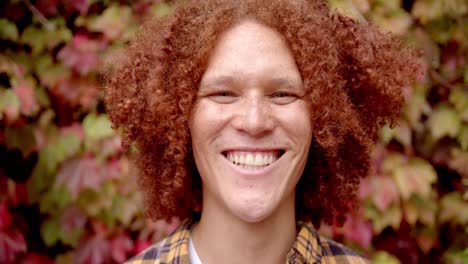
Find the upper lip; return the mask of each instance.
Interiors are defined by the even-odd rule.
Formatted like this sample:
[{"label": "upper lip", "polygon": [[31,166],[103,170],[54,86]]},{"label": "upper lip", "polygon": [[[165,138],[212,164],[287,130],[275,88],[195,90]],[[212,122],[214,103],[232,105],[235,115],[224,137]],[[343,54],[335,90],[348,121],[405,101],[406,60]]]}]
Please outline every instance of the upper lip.
[{"label": "upper lip", "polygon": [[230,148],[227,148],[222,150],[222,152],[238,151],[249,152],[266,152],[273,151],[284,150],[284,148],[278,147],[266,147],[268,148],[260,147],[234,147]]},{"label": "upper lip", "polygon": [[227,148],[221,151],[222,154],[225,155],[229,152],[235,151],[238,152],[279,152],[280,156],[281,155],[285,152],[285,149],[283,148],[277,147],[279,148],[274,147],[274,148],[269,147],[267,148],[257,147],[251,148],[253,147],[236,147],[234,148]]}]

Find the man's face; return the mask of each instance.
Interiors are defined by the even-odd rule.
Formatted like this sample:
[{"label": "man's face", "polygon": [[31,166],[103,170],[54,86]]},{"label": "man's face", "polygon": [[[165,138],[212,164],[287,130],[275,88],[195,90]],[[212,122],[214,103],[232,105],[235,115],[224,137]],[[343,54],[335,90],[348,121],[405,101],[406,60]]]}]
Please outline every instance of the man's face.
[{"label": "man's face", "polygon": [[197,101],[192,114],[190,125],[195,162],[203,183],[203,213],[226,212],[248,222],[258,222],[267,218],[285,205],[294,207],[294,189],[305,167],[311,141],[312,129],[308,105],[302,98],[305,94],[300,75],[291,52],[279,33],[267,27],[252,21],[246,21],[223,33],[210,58],[209,64],[200,84]]}]

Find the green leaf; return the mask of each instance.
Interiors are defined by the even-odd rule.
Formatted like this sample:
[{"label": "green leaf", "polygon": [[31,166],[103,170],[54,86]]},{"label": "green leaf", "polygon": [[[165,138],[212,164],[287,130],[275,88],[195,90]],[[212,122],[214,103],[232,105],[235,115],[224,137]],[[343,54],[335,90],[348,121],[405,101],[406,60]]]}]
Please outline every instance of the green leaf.
[{"label": "green leaf", "polygon": [[0,96],[0,120],[6,119],[5,118],[5,114],[7,119],[11,119],[15,120],[19,115],[20,107],[20,102],[18,98],[13,92],[10,88],[9,90],[5,90]]},{"label": "green leaf", "polygon": [[81,192],[78,197],[76,202],[79,207],[84,209],[88,215],[93,217],[97,216],[99,212],[101,209],[101,205],[98,201],[100,197],[100,195],[93,190],[89,189],[86,189]]},{"label": "green leaf", "polygon": [[431,21],[427,24],[426,29],[429,34],[434,41],[438,43],[445,44],[451,39],[456,31],[456,26],[455,21],[445,18],[441,18],[436,20]]},{"label": "green leaf", "polygon": [[152,5],[151,12],[154,16],[159,17],[163,17],[168,15],[173,12],[173,7],[166,3],[161,2]]},{"label": "green leaf", "polygon": [[400,264],[400,261],[394,256],[384,251],[377,251],[377,252],[373,254],[371,262],[375,264]]},{"label": "green leaf", "polygon": [[408,200],[412,194],[418,194],[424,197],[429,197],[432,188],[431,186],[437,179],[437,175],[434,169],[431,164],[424,160],[419,158],[412,158],[406,165],[400,166],[395,168],[392,176],[400,192],[401,196],[404,200]]},{"label": "green leaf", "polygon": [[28,197],[31,203],[32,203],[40,199],[44,192],[50,188],[54,181],[57,168],[60,163],[74,155],[80,150],[81,144],[79,137],[73,134],[62,136],[60,136],[53,142],[45,146],[39,153],[38,161],[34,169],[31,178],[27,181]]},{"label": "green leaf", "polygon": [[450,107],[446,104],[442,103],[436,107],[431,115],[427,121],[428,126],[432,137],[437,140],[445,136],[449,136],[449,137],[453,138],[457,136],[461,126],[461,121],[458,113],[454,109]]},{"label": "green leaf", "polygon": [[359,9],[352,0],[330,0],[327,2],[329,2],[331,9],[345,16],[352,18],[357,21],[363,23],[367,22],[366,21],[365,17],[362,15]]},{"label": "green leaf", "polygon": [[406,157],[398,153],[391,153],[385,158],[381,167],[383,173],[387,175],[391,175],[395,169],[401,166],[406,163]]},{"label": "green leaf", "polygon": [[9,65],[10,66],[8,70],[6,71],[12,75],[12,76],[17,75],[17,72],[19,68],[23,68],[25,72],[26,73],[31,72],[36,58],[30,52],[20,51],[13,51],[9,49],[4,52],[4,53],[8,59],[14,62]]},{"label": "green leaf", "polygon": [[33,25],[29,25],[22,33],[20,41],[25,44],[28,44],[32,49],[32,55],[36,55],[43,51],[47,45],[47,41],[45,31],[42,29],[40,29]]},{"label": "green leaf", "polygon": [[463,76],[464,82],[464,84],[468,84],[468,66],[465,66],[463,72],[464,72]]},{"label": "green leaf", "polygon": [[440,205],[441,209],[439,215],[439,221],[443,223],[449,222],[453,222],[458,223],[462,225],[468,225],[468,203],[462,199],[462,195],[458,192],[453,192],[444,196],[440,201]]},{"label": "green leaf", "polygon": [[400,143],[405,147],[410,147],[412,142],[411,133],[412,133],[410,128],[406,122],[400,122],[395,128],[391,129],[388,123],[384,127],[383,126],[379,132],[379,137],[381,142],[385,144],[387,144],[393,139],[394,139]]},{"label": "green leaf", "polygon": [[55,112],[51,109],[49,108],[42,112],[37,122],[37,126],[42,129],[45,130],[44,133],[45,135],[46,133],[46,137],[51,135],[52,133],[54,137],[58,134],[58,129],[56,126],[50,125],[55,117]]},{"label": "green leaf", "polygon": [[8,40],[15,41],[18,39],[18,31],[16,25],[10,21],[6,19],[2,18],[0,18],[0,39],[4,39]]},{"label": "green leaf", "polygon": [[27,44],[32,48],[32,55],[38,55],[47,48],[51,49],[55,47],[59,44],[63,42],[67,42],[71,40],[72,36],[71,31],[64,25],[64,22],[59,22],[64,18],[60,18],[51,22],[57,22],[50,25],[54,25],[49,29],[43,27],[39,28],[35,25],[31,25],[26,28],[22,34],[20,39],[22,43]]},{"label": "green leaf", "polygon": [[429,198],[418,196],[420,195],[413,194],[410,199],[403,202],[403,207],[405,214],[405,218],[413,227],[418,221],[430,227],[434,226],[435,222],[435,217],[437,209],[437,204],[434,198],[435,195],[430,195],[433,196]]},{"label": "green leaf", "polygon": [[114,224],[116,219],[111,211],[113,206],[113,198],[117,195],[117,191],[115,188],[115,183],[109,182],[105,182],[102,186],[98,194],[96,191],[89,189],[82,191],[78,197],[77,202],[78,206],[84,209],[88,215],[99,218],[108,224]]},{"label": "green leaf", "polygon": [[384,125],[379,131],[379,141],[386,145],[391,141],[394,135],[394,132],[392,128],[390,128],[389,124]]},{"label": "green leaf", "polygon": [[42,224],[40,232],[41,232],[41,236],[46,246],[51,247],[56,244],[59,238],[60,234],[60,226],[57,220],[55,219],[49,219]]},{"label": "green leaf", "polygon": [[61,254],[57,256],[56,257],[54,261],[55,264],[66,264],[73,263],[73,256],[74,251],[67,251],[67,253]]},{"label": "green leaf", "polygon": [[136,192],[130,197],[125,197],[120,194],[114,195],[111,210],[111,214],[120,222],[125,226],[128,226],[133,218],[139,213],[140,209],[138,206],[137,200],[139,200],[135,198]]},{"label": "green leaf", "polygon": [[34,133],[34,126],[30,125],[26,125],[16,128],[7,126],[5,129],[6,144],[8,148],[13,149],[19,149],[22,153],[24,158],[27,158],[34,150],[36,146],[36,141]]},{"label": "green leaf", "polygon": [[71,74],[71,70],[66,67],[60,63],[54,63],[52,58],[50,54],[44,54],[37,59],[34,65],[34,69],[38,76],[41,84],[49,88],[54,86],[58,81],[62,79],[67,79]]},{"label": "green leaf", "polygon": [[120,37],[124,31],[127,25],[131,23],[131,9],[127,6],[111,5],[100,15],[92,18],[87,21],[78,21],[81,23],[85,22],[89,30],[96,32],[100,32],[104,33],[107,38],[112,40]]},{"label": "green leaf", "polygon": [[83,122],[83,126],[85,133],[85,138],[91,142],[95,142],[107,138],[111,137],[115,134],[112,128],[111,123],[105,114],[98,115],[94,113],[90,113],[84,118]]},{"label": "green leaf", "polygon": [[41,87],[35,89],[35,97],[40,106],[44,108],[48,108],[50,105],[50,100],[48,95],[46,91]]},{"label": "green leaf", "polygon": [[85,231],[84,229],[80,228],[76,228],[72,230],[67,232],[61,232],[60,235],[60,241],[62,241],[65,245],[69,245],[73,247],[74,247],[78,244],[79,240]]},{"label": "green leaf", "polygon": [[412,9],[412,13],[415,18],[417,18],[424,24],[432,20],[441,19],[445,16],[452,17],[458,17],[463,15],[467,13],[468,9],[468,3],[464,0],[446,0],[442,1],[434,0],[417,0],[414,4]]},{"label": "green leaf", "polygon": [[468,109],[468,89],[464,89],[461,84],[459,85],[450,93],[449,98],[449,102],[451,102],[459,113],[461,113],[467,109]]},{"label": "green leaf", "polygon": [[463,263],[468,263],[468,247],[465,248],[457,252],[450,251],[446,252],[445,256],[444,257],[447,261],[447,263],[452,263],[456,264]]},{"label": "green leaf", "polygon": [[397,230],[400,225],[402,217],[402,213],[400,207],[394,204],[392,204],[385,212],[381,212],[376,208],[371,206],[364,209],[364,214],[366,218],[371,220],[376,234],[380,234],[386,227],[391,227]]},{"label": "green leaf", "polygon": [[457,138],[461,146],[462,150],[467,151],[468,151],[468,124],[463,124],[462,128],[460,130],[460,134],[459,132],[458,138]]},{"label": "green leaf", "polygon": [[41,213],[48,213],[52,215],[56,214],[64,209],[71,203],[71,198],[69,193],[67,189],[63,187],[59,186],[60,187],[54,187],[49,190],[40,201],[40,209]]},{"label": "green leaf", "polygon": [[66,26],[66,22],[64,18],[65,17],[57,17],[55,18],[50,20],[50,22],[54,24],[54,30],[51,30],[47,31],[47,35],[48,47],[51,48],[55,47],[59,44],[64,42],[68,42],[72,39],[73,35],[70,29]]},{"label": "green leaf", "polygon": [[397,35],[401,35],[405,34],[408,30],[412,23],[412,19],[410,15],[403,10],[398,9],[391,12],[387,12],[386,14],[382,15],[374,12],[371,17],[373,22],[385,31],[392,32]]}]

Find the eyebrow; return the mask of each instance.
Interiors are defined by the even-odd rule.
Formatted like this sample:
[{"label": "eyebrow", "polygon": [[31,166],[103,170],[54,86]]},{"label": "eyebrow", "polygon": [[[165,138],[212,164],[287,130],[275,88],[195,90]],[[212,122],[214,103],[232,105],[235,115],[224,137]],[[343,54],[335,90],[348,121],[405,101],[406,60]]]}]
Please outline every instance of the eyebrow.
[{"label": "eyebrow", "polygon": [[[290,78],[280,77],[273,77],[273,78],[263,81],[264,85],[273,86],[279,86],[291,89],[294,88],[302,87],[302,81],[300,81],[294,80]],[[238,78],[231,76],[227,75],[223,75],[221,76],[213,77],[203,81],[200,84],[200,88],[209,86],[224,85],[234,84],[238,79]]]},{"label": "eyebrow", "polygon": [[235,82],[235,78],[231,76],[225,75],[221,75],[223,76],[218,76],[211,78],[210,78],[207,80],[202,80],[202,82],[200,84],[200,88],[208,86],[214,86],[224,84],[231,84]]},{"label": "eyebrow", "polygon": [[294,80],[290,78],[276,77],[278,78],[273,78],[269,80],[268,81],[268,85],[279,86],[287,88],[297,88],[302,87],[302,81]]}]

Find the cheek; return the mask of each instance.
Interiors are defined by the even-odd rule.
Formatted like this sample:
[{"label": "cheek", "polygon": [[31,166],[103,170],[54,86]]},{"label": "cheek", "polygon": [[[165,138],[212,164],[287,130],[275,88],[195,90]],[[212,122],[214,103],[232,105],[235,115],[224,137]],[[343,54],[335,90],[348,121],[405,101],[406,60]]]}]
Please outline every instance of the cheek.
[{"label": "cheek", "polygon": [[288,134],[296,140],[303,142],[311,142],[313,128],[312,130],[311,114],[305,102],[298,102],[298,104],[293,105],[287,109],[276,109],[276,115],[279,121]]},{"label": "cheek", "polygon": [[227,122],[228,118],[225,114],[227,112],[213,104],[209,102],[200,101],[193,109],[191,119],[190,117],[189,127],[192,140],[192,144],[194,148],[201,148],[206,147],[205,145],[211,142],[220,135],[222,130]]},{"label": "cheek", "polygon": [[213,102],[206,99],[207,100],[202,100],[198,103],[196,108],[194,108],[192,121],[195,123],[199,123],[200,124],[213,126],[216,128],[225,124],[226,122],[232,115],[235,110],[234,106],[230,104],[226,105]]}]

